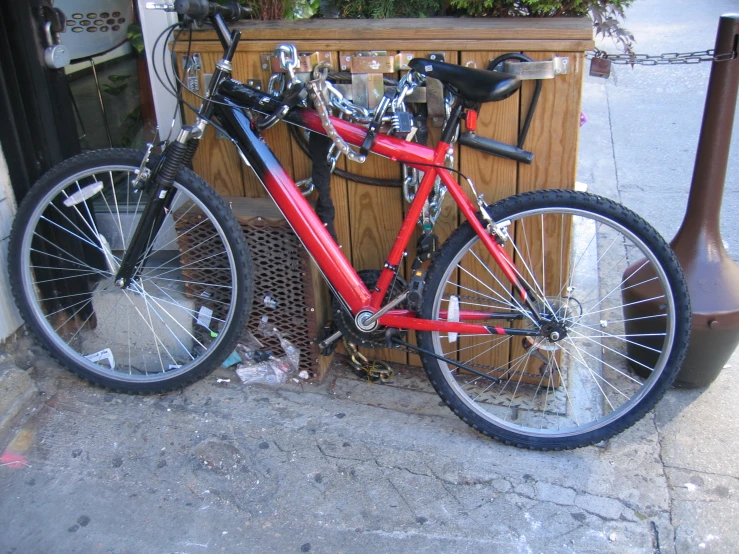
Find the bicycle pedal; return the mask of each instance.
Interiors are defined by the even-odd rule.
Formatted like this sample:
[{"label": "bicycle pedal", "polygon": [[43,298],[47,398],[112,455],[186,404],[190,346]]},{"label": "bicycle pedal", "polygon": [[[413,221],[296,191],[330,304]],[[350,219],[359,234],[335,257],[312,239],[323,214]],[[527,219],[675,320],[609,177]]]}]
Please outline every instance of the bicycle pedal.
[{"label": "bicycle pedal", "polygon": [[[336,327],[333,321],[327,321],[319,333],[315,342],[319,344],[321,343],[333,335],[336,331]],[[330,356],[334,353],[339,343],[339,340],[335,340],[330,343],[324,348],[320,350],[320,355],[325,357]]]}]

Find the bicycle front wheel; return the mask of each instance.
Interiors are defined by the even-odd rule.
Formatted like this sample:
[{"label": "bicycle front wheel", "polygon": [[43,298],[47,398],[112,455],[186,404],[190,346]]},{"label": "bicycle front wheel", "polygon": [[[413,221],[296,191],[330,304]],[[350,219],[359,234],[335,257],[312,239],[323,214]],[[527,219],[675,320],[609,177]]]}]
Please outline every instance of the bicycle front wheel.
[{"label": "bicycle front wheel", "polygon": [[511,197],[487,208],[492,218],[507,229],[509,239],[505,246],[519,273],[540,300],[532,308],[521,301],[469,224],[464,224],[450,236],[429,270],[421,315],[427,319],[458,320],[460,312],[494,327],[531,330],[529,335],[459,335],[437,332],[419,333],[421,347],[441,356],[458,361],[481,373],[469,373],[430,356],[423,357],[424,366],[439,395],[458,416],[485,435],[519,446],[537,449],[567,449],[600,442],[626,429],[648,412],[664,394],[678,371],[688,343],[690,310],[686,283],[672,251],[655,230],[630,210],[609,200],[589,194],[563,190],[543,190]]},{"label": "bicycle front wheel", "polygon": [[124,290],[116,287],[113,280],[149,197],[132,187],[144,153],[123,148],[83,153],[54,167],[35,184],[20,206],[10,235],[9,252],[11,287],[23,318],[45,348],[67,368],[93,383],[126,393],[150,393],[170,391],[195,381],[217,367],[232,350],[251,308],[253,285],[249,253],[240,226],[223,200],[201,179],[187,169],[180,170],[173,184],[177,193],[158,232],[137,265],[136,276]]}]

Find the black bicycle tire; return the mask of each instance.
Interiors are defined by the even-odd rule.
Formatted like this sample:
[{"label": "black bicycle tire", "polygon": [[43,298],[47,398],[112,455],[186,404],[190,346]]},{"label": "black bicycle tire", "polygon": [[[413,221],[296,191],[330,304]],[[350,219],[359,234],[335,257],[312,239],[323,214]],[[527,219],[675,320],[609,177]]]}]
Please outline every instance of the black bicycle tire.
[{"label": "black bicycle tire", "polygon": [[[589,210],[613,219],[635,234],[645,243],[661,264],[669,280],[675,302],[675,331],[674,346],[668,357],[665,368],[650,391],[628,411],[604,426],[584,433],[563,437],[542,437],[513,432],[483,418],[467,406],[456,394],[444,377],[438,360],[429,356],[421,356],[426,373],[438,394],[451,410],[466,423],[484,435],[515,446],[539,450],[565,450],[595,444],[611,438],[630,427],[648,413],[668,390],[678,373],[688,347],[690,328],[690,307],[688,289],[682,271],[673,251],[655,229],[631,210],[613,201],[591,194],[566,190],[549,189],[530,192],[512,196],[488,207],[488,212],[494,220],[502,221],[520,212],[540,207],[565,206]],[[448,266],[460,250],[474,238],[475,232],[467,221],[451,234],[428,271],[420,316],[431,319],[433,312],[433,301]],[[433,352],[432,332],[417,332],[420,346]]]},{"label": "black bicycle tire", "polygon": [[19,206],[10,234],[8,253],[10,286],[20,314],[34,337],[51,356],[74,374],[91,383],[118,392],[133,394],[155,394],[180,389],[203,378],[217,368],[233,350],[240,334],[244,329],[253,302],[253,270],[249,250],[239,223],[224,200],[201,178],[187,168],[182,168],[178,173],[175,181],[202,202],[218,221],[233,253],[236,271],[242,275],[243,287],[237,287],[234,315],[228,328],[220,330],[223,337],[215,347],[198,363],[184,372],[154,381],[125,381],[91,371],[77,363],[48,336],[44,327],[35,315],[24,287],[21,267],[23,238],[35,208],[48,192],[67,176],[100,166],[120,164],[138,168],[143,158],[144,152],[131,149],[115,148],[85,152],[56,165],[41,177],[28,192]]}]

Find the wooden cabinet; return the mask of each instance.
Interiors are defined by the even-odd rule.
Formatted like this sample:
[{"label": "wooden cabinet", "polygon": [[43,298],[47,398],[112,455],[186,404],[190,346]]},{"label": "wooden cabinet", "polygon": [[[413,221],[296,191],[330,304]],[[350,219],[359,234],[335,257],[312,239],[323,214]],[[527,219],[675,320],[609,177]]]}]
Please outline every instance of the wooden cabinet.
[{"label": "wooden cabinet", "polygon": [[[339,68],[341,58],[363,51],[385,51],[390,55],[402,52],[425,58],[433,53],[443,53],[446,61],[485,69],[491,59],[508,52],[521,52],[536,60],[549,60],[555,55],[569,58],[569,72],[544,81],[538,104],[524,148],[535,154],[532,165],[521,164],[462,147],[457,147],[455,164],[460,171],[470,178],[490,202],[520,192],[545,188],[573,188],[576,175],[582,80],[585,67],[584,52],[592,48],[592,25],[589,20],[572,18],[544,19],[513,18],[507,19],[474,19],[431,18],[427,19],[273,21],[239,23],[243,35],[233,64],[233,77],[244,82],[258,78],[265,87],[272,69],[263,59],[278,43],[293,42],[301,53],[319,52]],[[343,250],[357,269],[381,268],[407,208],[400,189],[359,184],[334,177],[331,184],[336,210],[336,228]],[[223,196],[265,197],[266,193],[249,168],[243,165],[231,142],[218,137],[210,127],[194,162],[195,170]],[[514,144],[527,113],[535,82],[526,80],[520,92],[500,102],[484,104],[479,114],[478,135]],[[310,176],[311,162],[292,140],[285,124],[280,124],[265,133],[266,141],[296,181]],[[222,48],[213,30],[193,31],[192,44],[184,34],[174,48],[181,55],[188,51],[200,54],[202,65],[199,77],[213,72],[215,62],[222,56]],[[364,164],[347,163],[342,156],[339,167],[359,174],[385,178],[401,178],[401,167],[387,159],[373,156]],[[435,229],[442,242],[461,221],[452,198],[448,198]],[[416,357],[393,351],[383,353],[387,360],[416,363]],[[439,130],[430,126],[431,141],[438,138]],[[186,96],[196,106],[199,102],[193,95]]]}]

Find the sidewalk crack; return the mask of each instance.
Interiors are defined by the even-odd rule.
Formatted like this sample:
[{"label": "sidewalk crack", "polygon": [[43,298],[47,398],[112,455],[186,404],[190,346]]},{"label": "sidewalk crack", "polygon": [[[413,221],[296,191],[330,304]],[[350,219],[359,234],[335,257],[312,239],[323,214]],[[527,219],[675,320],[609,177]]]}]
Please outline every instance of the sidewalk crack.
[{"label": "sidewalk crack", "polygon": [[605,90],[608,118],[608,122],[612,156],[615,175],[617,195],[618,195],[618,202],[623,204],[621,193],[619,175],[619,170],[616,158],[615,148],[616,150],[613,128],[613,120],[611,112],[609,89],[608,85],[606,83]]}]

